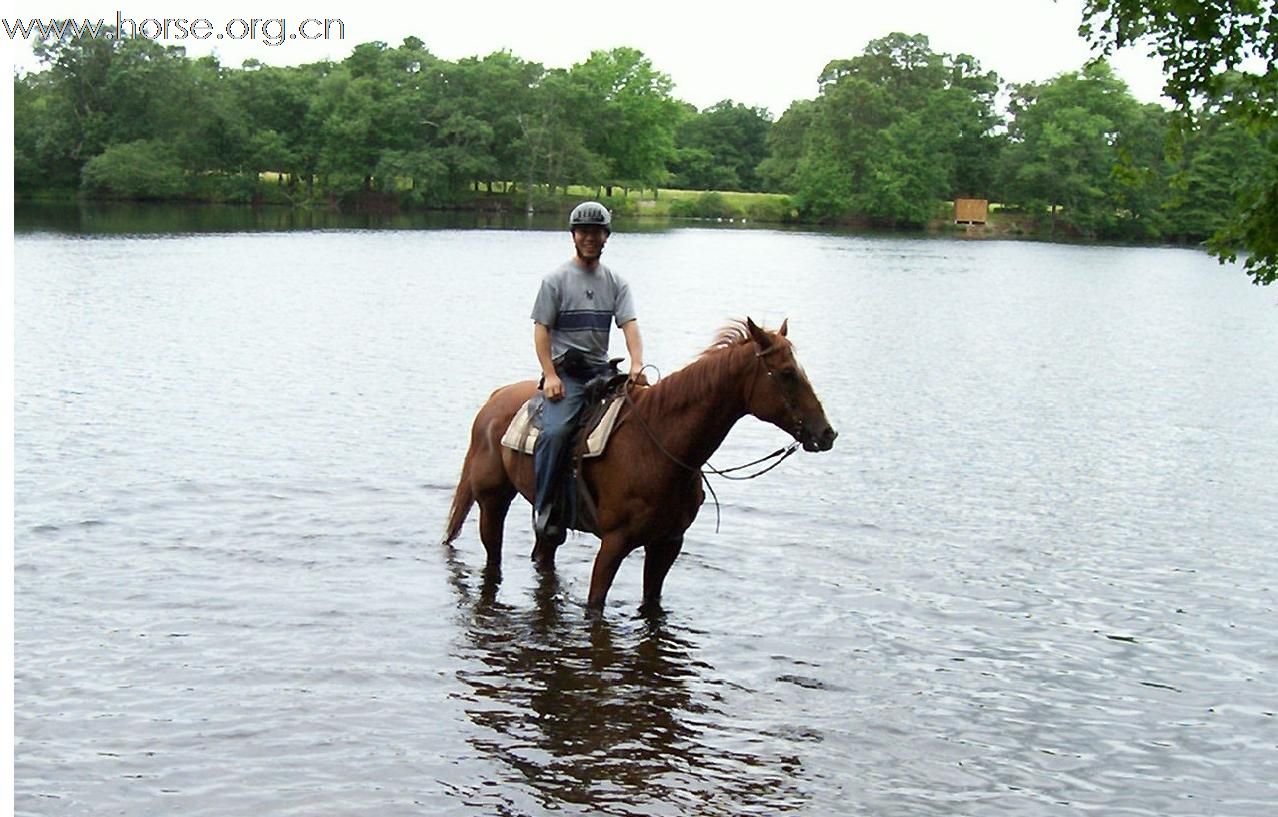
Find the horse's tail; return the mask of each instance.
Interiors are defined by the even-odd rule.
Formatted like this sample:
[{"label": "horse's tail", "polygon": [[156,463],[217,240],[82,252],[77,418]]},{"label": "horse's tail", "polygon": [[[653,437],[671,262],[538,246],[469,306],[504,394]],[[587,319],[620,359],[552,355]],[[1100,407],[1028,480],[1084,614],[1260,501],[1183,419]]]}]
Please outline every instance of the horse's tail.
[{"label": "horse's tail", "polygon": [[466,518],[476,498],[470,481],[471,459],[471,452],[467,452],[452,504],[447,529],[443,543],[448,544],[454,541],[459,534]]}]

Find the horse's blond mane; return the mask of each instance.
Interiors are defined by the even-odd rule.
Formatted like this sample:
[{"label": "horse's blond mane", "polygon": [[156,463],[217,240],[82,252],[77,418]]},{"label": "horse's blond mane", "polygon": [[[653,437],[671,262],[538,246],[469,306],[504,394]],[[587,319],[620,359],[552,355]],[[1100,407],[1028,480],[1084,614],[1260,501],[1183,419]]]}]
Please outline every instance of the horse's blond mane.
[{"label": "horse's blond mane", "polygon": [[664,378],[652,388],[645,391],[646,403],[659,415],[696,401],[704,400],[714,385],[720,382],[733,363],[731,351],[751,343],[753,339],[746,320],[735,320],[718,330],[712,343],[692,362]]},{"label": "horse's blond mane", "polygon": [[724,349],[744,344],[752,340],[746,321],[737,319],[719,329],[712,343],[702,352],[702,356]]}]

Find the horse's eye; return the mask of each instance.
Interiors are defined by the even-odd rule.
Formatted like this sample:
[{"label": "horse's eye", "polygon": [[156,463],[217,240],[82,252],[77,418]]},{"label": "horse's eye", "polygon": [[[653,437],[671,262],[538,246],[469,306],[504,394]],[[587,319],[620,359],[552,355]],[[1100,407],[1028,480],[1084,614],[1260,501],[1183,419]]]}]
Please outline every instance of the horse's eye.
[{"label": "horse's eye", "polygon": [[799,378],[797,372],[793,369],[785,369],[780,372],[780,376],[782,381],[788,384],[792,384],[797,382]]}]

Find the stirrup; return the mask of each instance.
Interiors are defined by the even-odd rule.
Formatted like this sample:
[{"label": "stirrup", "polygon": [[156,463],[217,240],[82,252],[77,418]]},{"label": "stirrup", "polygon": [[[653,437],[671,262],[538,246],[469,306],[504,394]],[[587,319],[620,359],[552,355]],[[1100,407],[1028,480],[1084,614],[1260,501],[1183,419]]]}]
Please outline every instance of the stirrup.
[{"label": "stirrup", "polygon": [[556,507],[552,504],[547,504],[540,513],[534,513],[533,525],[535,534],[546,539],[556,539],[565,531],[557,519]]}]

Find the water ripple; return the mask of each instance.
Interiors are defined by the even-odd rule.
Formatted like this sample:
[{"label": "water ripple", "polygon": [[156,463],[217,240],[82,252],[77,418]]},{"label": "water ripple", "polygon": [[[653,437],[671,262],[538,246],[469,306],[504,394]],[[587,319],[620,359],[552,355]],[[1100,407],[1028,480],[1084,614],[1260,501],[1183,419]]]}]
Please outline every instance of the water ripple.
[{"label": "water ripple", "polygon": [[[518,500],[507,523],[503,582],[488,579],[473,517],[452,549],[438,545],[474,412],[496,384],[529,374],[526,323],[489,322],[479,348],[466,314],[526,315],[529,285],[564,252],[561,233],[429,231],[241,234],[149,238],[19,236],[16,249],[14,668],[15,809],[19,814],[538,815],[1122,815],[1267,817],[1278,798],[1278,651],[1273,638],[1278,510],[1263,497],[1278,458],[1278,369],[1257,364],[1256,349],[1278,348],[1271,299],[1194,251],[691,230],[615,237],[617,269],[641,272],[648,355],[668,372],[696,354],[727,316],[748,313],[775,326],[786,313],[801,356],[842,436],[829,454],[794,457],[761,480],[718,485],[722,525],[704,508],[666,585],[666,614],[640,618],[641,554],[624,563],[602,619],[584,612],[596,541],[571,536],[552,576],[531,568],[528,506]],[[749,419],[737,425],[714,462],[746,462],[785,443],[783,432]]]}]

